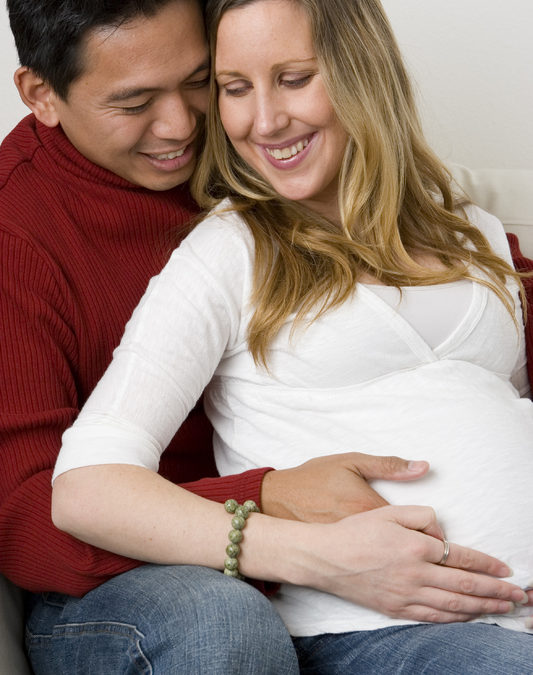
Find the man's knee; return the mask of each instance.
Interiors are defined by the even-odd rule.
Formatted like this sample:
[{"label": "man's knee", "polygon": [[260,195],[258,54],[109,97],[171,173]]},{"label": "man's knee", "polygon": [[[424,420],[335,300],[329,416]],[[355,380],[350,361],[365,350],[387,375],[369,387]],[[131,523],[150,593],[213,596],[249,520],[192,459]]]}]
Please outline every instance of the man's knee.
[{"label": "man's knee", "polygon": [[[168,568],[166,575],[166,597],[159,599],[147,623],[161,626],[161,620],[165,615],[165,630],[158,635],[168,644],[165,649],[179,655],[179,672],[196,673],[245,673],[249,675],[267,673],[298,673],[297,660],[288,631],[270,602],[258,591],[250,585],[207,568],[182,566]],[[143,646],[153,639],[141,641]],[[153,648],[144,651],[149,654]]]}]

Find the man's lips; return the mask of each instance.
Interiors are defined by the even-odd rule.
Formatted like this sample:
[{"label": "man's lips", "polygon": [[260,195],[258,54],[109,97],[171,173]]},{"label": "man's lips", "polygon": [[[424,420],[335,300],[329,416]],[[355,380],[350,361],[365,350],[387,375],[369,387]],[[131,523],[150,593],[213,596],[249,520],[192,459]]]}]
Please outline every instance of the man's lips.
[{"label": "man's lips", "polygon": [[192,142],[182,148],[170,150],[163,152],[141,152],[140,154],[145,157],[152,167],[161,171],[172,172],[180,169],[187,165],[194,157],[194,144]]},{"label": "man's lips", "polygon": [[185,153],[186,147],[178,150],[176,150],[163,153],[146,153],[151,157],[157,160],[171,160],[180,157]]}]

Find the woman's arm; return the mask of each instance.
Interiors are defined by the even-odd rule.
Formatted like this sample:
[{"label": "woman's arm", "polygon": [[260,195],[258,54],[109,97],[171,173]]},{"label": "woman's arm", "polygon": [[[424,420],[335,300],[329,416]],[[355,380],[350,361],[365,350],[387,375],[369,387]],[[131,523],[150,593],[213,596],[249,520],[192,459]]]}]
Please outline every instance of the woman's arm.
[{"label": "woman's arm", "polygon": [[[340,596],[392,616],[425,621],[462,621],[483,613],[504,613],[511,608],[510,602],[524,600],[525,594],[519,588],[494,577],[509,575],[509,568],[490,556],[452,544],[447,567],[434,564],[442,558],[443,542],[432,534],[439,534],[434,512],[426,507],[393,507],[389,506],[346,518],[333,524],[309,524],[251,514],[246,525],[239,564],[242,573],[251,577],[311,586]],[[222,570],[231,518],[221,505],[199,497],[176,486],[148,469],[128,465],[105,465],[71,470],[56,478],[53,491],[53,519],[56,526],[93,545],[139,560],[165,564],[198,564]]]},{"label": "woman's arm", "polygon": [[[244,278],[233,279],[240,253],[246,259],[239,248],[231,252],[225,284],[211,275],[220,271],[220,265],[204,266],[211,247],[227,254],[232,242],[220,243],[210,228],[201,251],[175,255],[136,311],[110,368],[89,399],[73,428],[64,435],[53,491],[53,519],[57,527],[88,543],[143,561],[178,564],[191,563],[222,569],[230,518],[221,506],[182,489],[156,474],[160,454],[212,375],[224,351],[241,345],[240,294],[248,298]],[[247,524],[240,564],[242,572],[249,577],[311,585],[395,616],[425,620],[461,620],[480,613],[499,613],[508,610],[514,592],[523,597],[521,590],[502,581],[468,571],[504,576],[510,572],[489,556],[453,546],[450,563],[466,569],[458,571],[433,564],[442,558],[442,542],[433,536],[440,534],[430,508],[386,507],[329,524],[309,524],[252,514]],[[235,293],[222,293],[222,286]]]}]

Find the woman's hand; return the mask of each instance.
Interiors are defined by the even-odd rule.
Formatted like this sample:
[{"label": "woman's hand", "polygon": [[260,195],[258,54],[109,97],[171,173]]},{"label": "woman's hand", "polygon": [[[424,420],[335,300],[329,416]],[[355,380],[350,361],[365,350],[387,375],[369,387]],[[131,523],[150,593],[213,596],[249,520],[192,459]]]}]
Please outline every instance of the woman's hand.
[{"label": "woman's hand", "polygon": [[265,474],[262,485],[261,502],[262,512],[275,517],[308,522],[333,522],[350,515],[377,508],[389,504],[366,481],[373,479],[380,479],[398,481],[408,481],[417,479],[425,475],[429,468],[429,463],[422,461],[409,461],[393,456],[375,456],[352,452],[314,458],[299,466],[290,469],[271,471]]},{"label": "woman's hand", "polygon": [[[524,601],[527,596],[517,586],[496,578],[510,575],[508,567],[491,556],[452,543],[446,566],[437,564],[442,558],[444,548],[442,540],[436,537],[440,531],[434,511],[430,507],[407,506],[387,506],[326,525],[308,525],[304,540],[294,537],[294,546],[281,558],[283,579],[323,590],[381,612],[391,617],[432,622],[466,621],[482,614],[506,613],[512,609],[514,602]],[[244,562],[257,545],[255,537],[250,530],[242,554]],[[278,539],[288,541],[283,529],[291,524],[286,521],[279,521]]]}]

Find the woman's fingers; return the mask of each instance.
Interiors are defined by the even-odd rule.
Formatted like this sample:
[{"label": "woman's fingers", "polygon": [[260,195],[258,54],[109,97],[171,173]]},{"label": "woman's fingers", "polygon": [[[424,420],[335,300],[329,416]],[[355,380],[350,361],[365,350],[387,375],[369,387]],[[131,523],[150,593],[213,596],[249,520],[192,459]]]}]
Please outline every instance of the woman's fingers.
[{"label": "woman's fingers", "polygon": [[450,549],[447,561],[445,566],[458,568],[475,572],[480,572],[498,577],[504,577],[509,576],[513,573],[506,564],[496,558],[486,554],[454,543],[450,543]]},{"label": "woman's fingers", "polygon": [[[435,511],[431,507],[423,506],[415,506],[405,505],[403,506],[392,506],[383,508],[383,513],[387,514],[391,521],[411,530],[416,530],[441,540],[445,537],[442,529],[438,523]],[[440,545],[442,548],[442,541]],[[438,560],[443,556],[441,555]]]},{"label": "woman's fingers", "polygon": [[[444,533],[438,524],[436,515],[433,509],[429,507],[411,506],[404,506],[394,507],[384,507],[383,511],[388,513],[391,520],[406,528],[429,534],[434,538],[427,540],[428,550],[428,556],[426,560],[438,564],[443,558],[445,552]],[[445,563],[446,567],[452,567],[497,577],[511,576],[512,572],[506,564],[494,557],[473,549],[449,542],[449,550]],[[438,528],[440,535],[435,534]]]},{"label": "woman's fingers", "polygon": [[[425,581],[427,586],[458,594],[466,601],[459,607],[458,611],[474,613],[505,613],[513,608],[504,603],[516,603],[525,604],[528,600],[527,594],[520,588],[514,584],[493,577],[458,569],[435,566],[428,571]],[[475,598],[475,607],[470,601],[470,597]],[[452,550],[455,545],[450,544],[450,556]],[[453,605],[448,608],[453,611]]]},{"label": "woman's fingers", "polygon": [[438,526],[434,510],[427,507],[405,506],[387,506],[348,518],[331,526],[325,526],[332,535],[326,547],[328,554],[324,560],[319,556],[313,558],[313,571],[324,568],[322,575],[314,585],[359,604],[375,609],[391,617],[434,622],[466,621],[483,614],[504,614],[513,609],[513,603],[527,602],[527,596],[519,587],[498,577],[511,575],[508,567],[496,558],[451,542],[445,564],[441,564],[446,549],[443,539],[428,535]]},{"label": "woman's fingers", "polygon": [[473,616],[469,614],[453,613],[431,608],[424,605],[412,605],[402,613],[401,618],[408,618],[413,621],[432,623],[447,623],[464,622],[472,620]]}]

